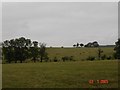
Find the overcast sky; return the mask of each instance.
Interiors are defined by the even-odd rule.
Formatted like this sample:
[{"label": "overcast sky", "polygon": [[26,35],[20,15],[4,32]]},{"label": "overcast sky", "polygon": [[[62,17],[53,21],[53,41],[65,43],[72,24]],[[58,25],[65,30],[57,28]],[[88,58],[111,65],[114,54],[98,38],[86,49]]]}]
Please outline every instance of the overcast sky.
[{"label": "overcast sky", "polygon": [[91,3],[85,2],[74,2],[76,3],[70,2],[56,2],[58,3],[50,2],[52,3],[44,2],[26,2],[18,3],[12,2],[10,3],[8,2],[2,4],[2,33],[3,37],[2,38],[3,40],[21,37],[22,36],[26,38],[31,38],[29,39],[40,41],[38,42],[43,42],[47,43],[47,46],[71,46],[75,43],[83,43],[85,44],[91,41],[98,41],[100,45],[101,44],[113,44],[117,41],[118,35],[118,3],[116,2],[102,2],[104,3],[96,2],[89,2]]}]

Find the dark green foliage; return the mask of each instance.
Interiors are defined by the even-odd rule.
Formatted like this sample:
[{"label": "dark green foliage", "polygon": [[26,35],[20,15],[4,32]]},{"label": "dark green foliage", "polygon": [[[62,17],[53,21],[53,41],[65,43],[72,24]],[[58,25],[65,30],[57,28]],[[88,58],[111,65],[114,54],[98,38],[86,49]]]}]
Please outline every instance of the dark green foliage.
[{"label": "dark green foliage", "polygon": [[100,47],[98,50],[98,59],[101,60],[101,54],[103,53],[103,49],[102,51]]},{"label": "dark green foliage", "polygon": [[91,61],[95,60],[95,57],[94,56],[90,56],[86,59]]},{"label": "dark green foliage", "polygon": [[85,45],[82,43],[79,45],[82,47]]},{"label": "dark green foliage", "polygon": [[38,44],[40,45],[40,52],[39,50],[40,55],[41,63],[43,59],[45,56],[46,58],[47,53],[46,52],[46,44],[42,43]]},{"label": "dark green foliage", "polygon": [[49,59],[48,54],[49,53],[45,53],[44,58],[44,59],[47,63]]},{"label": "dark green foliage", "polygon": [[64,48],[62,45],[61,48]]},{"label": "dark green foliage", "polygon": [[104,60],[108,57],[104,54],[102,57],[101,55],[101,59]]},{"label": "dark green foliage", "polygon": [[75,60],[73,58],[75,57],[71,56],[69,58],[70,62],[71,61]]},{"label": "dark green foliage", "polygon": [[93,41],[95,42],[90,42],[85,45],[85,47],[99,47],[99,45],[97,41]]},{"label": "dark green foliage", "polygon": [[91,44],[93,44],[93,47],[99,47],[99,45],[97,41],[95,41]]},{"label": "dark green foliage", "polygon": [[120,37],[117,42],[115,42],[116,45],[114,49],[116,52],[114,56],[116,59],[120,59]]},{"label": "dark green foliage", "polygon": [[23,37],[22,37],[18,39],[13,39],[4,41],[3,44],[3,55],[5,60],[9,63],[11,63],[11,61],[14,61],[16,64],[18,60],[22,63],[24,61],[28,58],[28,49],[30,45],[31,40],[30,39],[26,39]]},{"label": "dark green foliage", "polygon": [[37,58],[39,54],[38,55],[39,49],[38,47],[30,47],[30,51],[31,55],[33,61],[36,62]]},{"label": "dark green foliage", "polygon": [[116,59],[117,59],[116,53],[117,52],[113,53],[113,58]]},{"label": "dark green foliage", "polygon": [[38,43],[37,41],[33,41],[33,43],[30,39],[26,39],[23,37],[19,38],[18,38],[4,41],[2,44],[3,48],[2,49],[3,53],[2,51],[3,59],[7,61],[6,62],[10,63],[14,61],[16,64],[18,60],[19,62],[20,60],[20,64],[21,63],[26,60],[28,59],[32,59],[35,63],[36,61],[39,56],[41,57],[41,62],[43,58],[43,57],[47,57],[45,59],[47,58],[48,60],[47,53],[45,51],[45,44],[41,43],[40,46],[41,47],[38,47]]},{"label": "dark green foliage", "polygon": [[58,61],[57,57],[54,57],[53,61],[56,62]]},{"label": "dark green foliage", "polygon": [[74,47],[76,47],[75,43],[73,46]]},{"label": "dark green foliage", "polygon": [[112,58],[112,56],[107,56],[107,60],[111,60]]},{"label": "dark green foliage", "polygon": [[79,47],[79,43],[77,43],[76,46]]},{"label": "dark green foliage", "polygon": [[66,56],[62,57],[63,62],[64,62],[68,60],[72,61],[73,60],[73,56]]}]

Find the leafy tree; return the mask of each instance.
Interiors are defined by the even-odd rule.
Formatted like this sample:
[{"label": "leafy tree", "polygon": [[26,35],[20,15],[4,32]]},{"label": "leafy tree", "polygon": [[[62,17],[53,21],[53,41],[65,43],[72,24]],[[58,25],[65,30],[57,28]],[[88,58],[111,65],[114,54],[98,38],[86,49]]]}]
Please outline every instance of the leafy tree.
[{"label": "leafy tree", "polygon": [[22,64],[22,61],[27,60],[25,59],[29,58],[29,54],[28,56],[29,52],[29,48],[31,45],[31,40],[29,39],[25,39],[24,37],[20,37],[20,38],[13,39],[4,41],[2,45],[3,45],[3,53],[4,59],[8,60],[6,61],[10,63],[11,61],[15,61],[16,64],[19,59]]},{"label": "leafy tree", "polygon": [[37,41],[33,41],[33,47],[30,47],[31,55],[33,59],[32,59],[35,63],[37,59],[36,58],[38,57],[39,53],[38,42]]},{"label": "leafy tree", "polygon": [[54,57],[53,61],[56,62],[58,61],[57,57]]},{"label": "leafy tree", "polygon": [[82,43],[79,45],[82,47],[85,45]]},{"label": "leafy tree", "polygon": [[73,46],[74,47],[76,47],[75,43]]},{"label": "leafy tree", "polygon": [[42,43],[40,43],[40,47],[38,47],[38,43],[37,41],[33,41],[33,42],[29,39],[23,38],[25,37],[21,37],[19,38],[13,39],[4,41],[2,44],[3,48],[2,47],[3,53],[2,51],[3,59],[4,59],[9,63],[11,63],[13,60],[16,64],[19,59],[20,63],[21,63],[27,59],[31,59],[31,57],[34,61],[35,63],[38,57],[39,55],[41,59],[41,63],[43,59],[47,61],[49,58],[47,53],[46,52],[46,44]]},{"label": "leafy tree", "polygon": [[40,45],[40,52],[39,50],[40,55],[41,63],[43,59],[44,56],[45,58],[46,52],[46,45],[47,44],[43,43],[38,44]]},{"label": "leafy tree", "polygon": [[98,47],[99,45],[97,41],[93,41],[95,42],[90,42],[85,45],[85,47]]},{"label": "leafy tree", "polygon": [[79,43],[77,43],[76,46],[79,47]]},{"label": "leafy tree", "polygon": [[98,47],[99,45],[97,41],[95,41],[92,43],[94,47]]},{"label": "leafy tree", "polygon": [[86,47],[92,47],[92,43],[90,41],[89,43],[84,46]]},{"label": "leafy tree", "polygon": [[18,38],[20,39],[16,39],[16,53],[14,54],[17,54],[17,58],[16,59],[20,60],[20,64],[21,63],[27,59],[26,48],[26,39],[23,37]]},{"label": "leafy tree", "polygon": [[101,59],[104,60],[108,57],[104,54],[102,57],[101,55]]},{"label": "leafy tree", "polygon": [[100,60],[101,59],[101,55],[103,52],[100,47],[98,50],[98,59]]},{"label": "leafy tree", "polygon": [[116,45],[114,49],[116,51],[114,56],[115,56],[116,59],[120,59],[120,37],[117,42],[115,42]]}]

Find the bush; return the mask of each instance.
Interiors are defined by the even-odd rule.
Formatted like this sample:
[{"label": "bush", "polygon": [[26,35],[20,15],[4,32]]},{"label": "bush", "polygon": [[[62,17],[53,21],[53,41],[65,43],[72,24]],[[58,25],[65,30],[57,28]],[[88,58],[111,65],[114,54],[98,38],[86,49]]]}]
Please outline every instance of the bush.
[{"label": "bush", "polygon": [[91,61],[95,60],[95,57],[94,56],[90,56],[86,59]]},{"label": "bush", "polygon": [[70,56],[69,59],[71,61],[73,61],[73,56]]},{"label": "bush", "polygon": [[104,60],[108,57],[104,54],[102,57],[101,55],[101,59]]},{"label": "bush", "polygon": [[63,57],[62,58],[62,59],[64,63],[67,59],[68,60],[72,61],[73,60],[73,56],[65,56]]},{"label": "bush", "polygon": [[58,61],[57,57],[54,57],[53,61],[56,62]]},{"label": "bush", "polygon": [[113,53],[113,59],[117,59],[116,53]]},{"label": "bush", "polygon": [[112,58],[112,56],[108,56],[107,59],[107,60],[111,60]]},{"label": "bush", "polygon": [[63,62],[64,62],[68,59],[67,56],[63,56],[65,57],[62,57]]},{"label": "bush", "polygon": [[61,48],[64,48],[62,45]]},{"label": "bush", "polygon": [[50,57],[45,57],[45,61],[48,62],[49,58]]}]

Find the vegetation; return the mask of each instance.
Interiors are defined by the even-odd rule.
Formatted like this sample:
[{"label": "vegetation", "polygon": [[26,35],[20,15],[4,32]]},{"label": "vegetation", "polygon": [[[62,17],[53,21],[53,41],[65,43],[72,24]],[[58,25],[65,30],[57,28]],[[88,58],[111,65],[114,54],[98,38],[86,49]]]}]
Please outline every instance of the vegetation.
[{"label": "vegetation", "polygon": [[116,43],[115,42],[116,46],[114,49],[116,51],[115,55],[114,55],[116,59],[120,59],[120,37]]},{"label": "vegetation", "polygon": [[[90,56],[94,56],[95,58],[95,60],[99,60],[98,53],[99,48],[97,48],[99,47],[94,47],[96,48],[46,48],[46,51],[48,54],[49,59],[54,59],[54,57],[56,57],[61,61],[63,61],[63,57],[69,57],[73,56],[72,59],[73,57],[73,62],[74,60],[77,61],[85,60]],[[104,47],[100,48],[103,52],[102,54],[101,52],[101,58],[102,60],[102,56],[106,55],[107,56],[103,59],[107,59],[108,55],[109,56],[113,57],[110,59],[114,59],[114,56],[113,56],[115,52],[114,49],[114,47]],[[69,61],[71,60],[66,60]]]},{"label": "vegetation", "polygon": [[[10,40],[7,40],[2,43],[3,47],[2,57],[4,61],[3,62],[3,63],[8,62],[6,63],[16,62],[14,63],[21,62],[19,63],[26,62],[29,60],[34,61],[32,62],[41,61],[39,62],[47,61],[45,62],[51,61],[57,61],[55,60],[54,60],[55,58],[60,59],[58,61],[65,61],[85,60],[99,60],[103,59],[101,60],[109,59],[107,60],[114,59],[119,59],[120,55],[119,56],[120,51],[119,49],[120,45],[119,45],[120,40],[119,39],[117,43],[116,41],[116,47],[98,47],[100,46],[97,41],[91,42],[85,45],[83,43],[79,44],[79,43],[73,45],[74,47],[78,47],[76,48],[63,48],[63,46],[60,48],[55,48],[51,46],[50,48],[46,48],[46,44],[44,43],[39,43],[36,41],[31,41],[30,39],[26,39],[23,37],[19,38],[13,39]],[[79,46],[82,47],[84,46],[84,48],[78,48]],[[85,48],[88,47],[90,48]]]},{"label": "vegetation", "polygon": [[41,60],[41,63],[44,57],[47,58],[45,57],[49,58],[47,57],[46,48],[46,44],[42,43],[39,44],[41,46],[39,47],[38,47],[38,43],[37,41],[33,41],[33,42],[29,39],[25,39],[24,37],[20,37],[22,38],[8,40],[4,41],[2,45],[3,45],[2,52],[3,50],[2,54],[3,52],[3,60],[6,60],[6,62],[11,63],[13,60],[16,64],[18,60],[19,62],[20,60],[20,64],[21,63],[26,60],[28,59],[32,59],[35,63],[38,58],[39,56]]},{"label": "vegetation", "polygon": [[[21,63],[15,64],[3,64],[2,77],[3,75],[2,82],[3,88],[117,88],[118,86],[117,81],[118,83],[118,66],[117,68],[118,63],[117,60],[113,60],[109,61],[110,60],[105,60],[103,61],[85,61],[67,62],[55,62],[45,63],[47,62],[39,63],[27,63],[19,64]],[[98,80],[102,80],[104,79],[109,81],[109,83],[107,84],[101,84],[96,82],[93,84],[89,84],[89,80],[94,80],[94,81]]]},{"label": "vegetation", "polygon": [[[118,61],[114,59],[120,59],[120,39],[116,42],[116,46],[114,47],[100,47],[97,41],[91,42],[85,45],[83,43],[79,44],[79,43],[72,45],[77,48],[64,48],[66,47],[62,46],[60,48],[56,48],[51,46],[50,48],[46,48],[46,44],[44,43],[40,43],[36,41],[31,41],[30,39],[26,39],[23,37],[15,39],[13,39],[4,41],[2,45],[3,45],[2,52],[3,63],[12,63],[10,64],[3,64],[3,68],[2,72],[3,76],[2,81],[3,79],[3,88],[114,88],[118,87],[118,69],[117,64],[118,66]],[[103,84],[97,83],[97,80],[104,80],[104,79],[109,81],[109,83],[105,84]],[[94,80],[94,83],[92,84],[89,83],[89,80]],[[32,62],[36,62],[37,63],[32,63]],[[41,62],[43,63],[38,63]]]},{"label": "vegetation", "polygon": [[101,55],[103,52],[100,47],[98,50],[98,59],[100,60],[101,59]]}]

